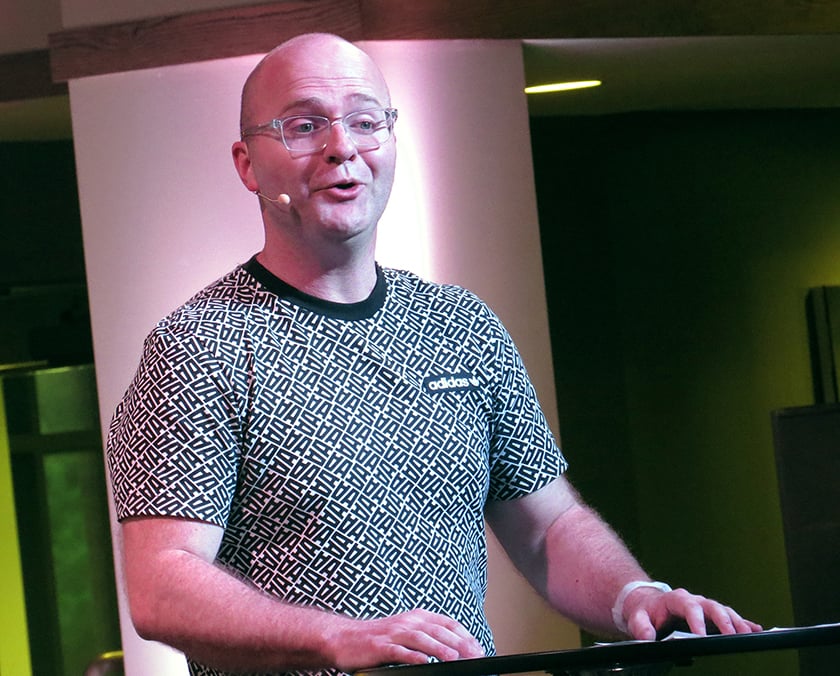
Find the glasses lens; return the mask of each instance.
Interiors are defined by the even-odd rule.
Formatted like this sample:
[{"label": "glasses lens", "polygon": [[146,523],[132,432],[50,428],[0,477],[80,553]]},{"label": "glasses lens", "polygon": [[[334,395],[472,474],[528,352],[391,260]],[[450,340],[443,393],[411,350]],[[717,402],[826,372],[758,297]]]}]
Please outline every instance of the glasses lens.
[{"label": "glasses lens", "polygon": [[326,117],[318,116],[294,116],[282,120],[281,131],[284,143],[289,150],[306,151],[320,149],[324,144],[329,133],[330,123]]},{"label": "glasses lens", "polygon": [[388,140],[391,134],[391,123],[387,111],[382,109],[370,109],[349,114],[344,119],[345,128],[357,147],[375,147]]}]

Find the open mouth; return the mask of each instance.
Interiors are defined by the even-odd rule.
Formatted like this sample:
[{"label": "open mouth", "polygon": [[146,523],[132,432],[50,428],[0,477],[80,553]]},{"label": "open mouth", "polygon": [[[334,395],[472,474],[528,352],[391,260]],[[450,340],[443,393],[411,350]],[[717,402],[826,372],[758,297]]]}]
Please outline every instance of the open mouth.
[{"label": "open mouth", "polygon": [[345,201],[354,199],[360,195],[363,189],[363,184],[350,180],[336,183],[329,185],[322,189],[323,194],[332,196],[332,198],[341,201]]}]

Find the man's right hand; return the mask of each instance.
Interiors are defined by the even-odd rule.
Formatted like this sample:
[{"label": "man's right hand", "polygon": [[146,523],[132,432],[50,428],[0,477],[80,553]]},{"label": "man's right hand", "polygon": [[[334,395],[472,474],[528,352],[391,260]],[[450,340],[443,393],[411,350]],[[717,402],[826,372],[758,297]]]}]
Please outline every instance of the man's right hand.
[{"label": "man's right hand", "polygon": [[351,673],[361,669],[390,664],[425,664],[432,658],[441,661],[485,657],[484,649],[474,637],[458,622],[448,617],[420,609],[380,619],[359,621],[336,617],[335,631],[329,632],[328,638],[330,645],[325,649],[333,651],[335,665],[343,671]]}]

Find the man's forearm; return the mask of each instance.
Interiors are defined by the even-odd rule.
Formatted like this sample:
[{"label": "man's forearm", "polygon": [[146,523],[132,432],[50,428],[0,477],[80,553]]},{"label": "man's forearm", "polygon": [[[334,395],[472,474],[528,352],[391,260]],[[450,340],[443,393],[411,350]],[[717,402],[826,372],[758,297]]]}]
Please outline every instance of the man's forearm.
[{"label": "man's forearm", "polygon": [[135,571],[127,576],[131,613],[137,631],[144,638],[162,642],[181,650],[197,661],[228,670],[262,670],[320,668],[334,665],[329,638],[348,619],[313,609],[289,605],[269,596],[223,569],[184,551],[173,551],[158,555],[158,560],[143,563],[149,573]]},{"label": "man's forearm", "polygon": [[173,551],[160,555],[156,561],[142,564],[149,573],[135,571],[127,576],[132,617],[139,634],[145,638],[164,642],[182,651],[198,662],[231,671],[280,671],[333,668],[348,672],[389,663],[419,664],[427,662],[430,655],[442,661],[484,656],[483,647],[457,621],[419,608],[377,619],[360,620],[316,609],[288,604],[264,593],[217,566],[184,551]]},{"label": "man's forearm", "polygon": [[648,576],[618,536],[593,510],[581,503],[561,514],[547,530],[545,538],[545,557],[547,565],[544,594],[553,607],[588,630],[601,635],[617,635],[618,631],[612,617],[612,608],[620,591],[625,584],[634,580],[647,580]]}]

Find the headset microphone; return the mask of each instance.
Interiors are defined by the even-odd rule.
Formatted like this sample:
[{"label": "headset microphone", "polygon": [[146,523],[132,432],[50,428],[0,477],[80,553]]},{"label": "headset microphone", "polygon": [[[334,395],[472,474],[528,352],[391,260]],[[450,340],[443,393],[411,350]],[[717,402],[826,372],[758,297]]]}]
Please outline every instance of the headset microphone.
[{"label": "headset microphone", "polygon": [[258,191],[254,191],[256,195],[268,201],[285,206],[287,206],[291,203],[291,199],[289,195],[285,193],[278,194],[277,198],[273,198],[269,197]]}]

